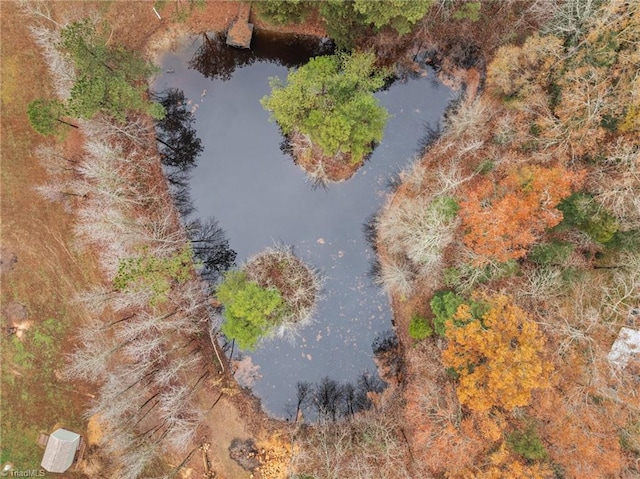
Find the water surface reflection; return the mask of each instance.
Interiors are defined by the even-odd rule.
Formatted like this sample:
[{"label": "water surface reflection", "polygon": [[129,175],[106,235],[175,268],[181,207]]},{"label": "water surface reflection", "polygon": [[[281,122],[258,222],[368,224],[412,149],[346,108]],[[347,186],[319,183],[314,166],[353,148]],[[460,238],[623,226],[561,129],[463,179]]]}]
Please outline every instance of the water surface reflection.
[{"label": "water surface reflection", "polygon": [[279,130],[259,104],[259,99],[269,93],[269,76],[287,77],[287,69],[272,58],[239,62],[219,76],[210,72],[207,77],[188,66],[201,45],[201,39],[185,45],[180,51],[166,55],[162,62],[163,69],[174,73],[161,75],[154,89],[181,88],[197,120],[195,126],[205,149],[190,179],[191,195],[199,217],[215,217],[226,233],[239,262],[276,243],[292,244],[297,255],[322,271],[325,277],[324,298],[319,304],[315,322],[293,343],[282,340],[266,341],[256,352],[244,355],[244,368],[249,367],[253,390],[268,411],[281,417],[296,409],[298,382],[320,383],[327,377],[340,382],[357,384],[363,372],[375,373],[371,345],[376,335],[390,328],[391,314],[386,297],[371,281],[367,273],[374,254],[365,240],[362,225],[384,202],[390,177],[413,158],[427,125],[436,126],[451,97],[450,90],[426,77],[396,84],[376,95],[391,114],[383,140],[370,159],[351,180],[323,189],[313,189],[305,180],[305,175],[280,148],[282,140]]}]

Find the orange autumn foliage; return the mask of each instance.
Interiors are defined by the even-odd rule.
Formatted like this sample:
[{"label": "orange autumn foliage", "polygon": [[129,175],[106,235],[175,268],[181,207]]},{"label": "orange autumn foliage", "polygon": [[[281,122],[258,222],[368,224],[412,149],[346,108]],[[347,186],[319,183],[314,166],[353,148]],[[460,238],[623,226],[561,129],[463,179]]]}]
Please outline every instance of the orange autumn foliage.
[{"label": "orange autumn foliage", "polygon": [[460,403],[475,411],[483,412],[495,407],[511,410],[516,407],[526,406],[529,402],[532,390],[549,386],[550,363],[543,359],[544,340],[536,324],[527,313],[512,303],[508,296],[498,295],[494,297],[481,298],[489,305],[489,310],[479,320],[473,317],[469,306],[464,304],[459,307],[452,320],[448,321],[446,328],[446,335],[449,343],[442,357],[445,365],[456,370],[459,375],[459,383],[457,393]]},{"label": "orange autumn foliage", "polygon": [[551,35],[542,36],[538,34],[534,34],[526,39],[525,43],[521,46],[511,45],[505,45],[499,48],[487,70],[487,81],[492,91],[503,97],[510,97],[511,101],[522,102],[530,97],[536,90],[544,88],[549,71],[563,54],[562,39]]},{"label": "orange autumn foliage", "polygon": [[502,443],[496,452],[492,453],[489,457],[489,464],[480,471],[475,470],[471,471],[465,471],[455,476],[449,476],[450,478],[463,479],[549,479],[554,477],[553,471],[544,463],[527,464],[508,450],[505,443]]},{"label": "orange autumn foliage", "polygon": [[616,402],[605,399],[593,401],[579,386],[564,390],[550,389],[536,396],[536,402],[532,403],[535,416],[545,424],[544,437],[553,447],[548,448],[550,460],[562,466],[567,478],[609,478],[636,477],[624,475],[624,451],[621,446],[620,433],[626,422],[625,408]]},{"label": "orange autumn foliage", "polygon": [[[404,397],[406,406],[403,411],[406,423],[406,433],[417,468],[413,477],[441,477],[445,474],[454,475],[458,472],[472,467],[478,461],[483,461],[486,449],[493,443],[486,440],[486,434],[476,424],[476,414],[460,417],[460,406],[456,395],[455,386],[448,376],[440,360],[440,350],[435,343],[422,342],[410,350],[407,359],[407,373],[413,377],[413,381],[408,381]],[[502,416],[496,415],[495,422],[503,420]],[[496,427],[491,424],[484,429]]]},{"label": "orange autumn foliage", "polygon": [[422,450],[423,454],[419,458],[420,462],[424,464],[432,475],[440,475],[444,473],[446,477],[458,477],[473,466],[481,457],[486,445],[484,439],[477,433],[473,419],[461,419],[460,424],[448,423],[442,427],[430,442],[430,449]]},{"label": "orange autumn foliage", "polygon": [[556,208],[558,204],[580,186],[584,179],[584,172],[573,172],[559,166],[550,168],[535,166],[526,166],[513,171],[496,184],[486,177],[480,180],[466,192],[466,199],[460,202],[461,209],[459,213],[466,231],[464,241],[479,257],[479,262],[483,264],[493,261],[502,262],[523,257],[527,252],[529,247],[536,242],[546,229],[556,226],[562,219],[562,213]]},{"label": "orange autumn foliage", "polygon": [[506,418],[499,410],[491,413],[475,413],[474,419],[476,426],[482,437],[491,442],[497,441],[503,438],[506,427]]}]

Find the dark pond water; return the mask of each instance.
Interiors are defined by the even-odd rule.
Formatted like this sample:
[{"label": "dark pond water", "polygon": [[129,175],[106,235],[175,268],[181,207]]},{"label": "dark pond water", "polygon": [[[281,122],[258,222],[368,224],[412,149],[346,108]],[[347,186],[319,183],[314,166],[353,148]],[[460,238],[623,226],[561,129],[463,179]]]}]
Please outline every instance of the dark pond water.
[{"label": "dark pond water", "polygon": [[[268,49],[262,56],[230,50],[239,56],[235,61],[224,48],[217,71],[214,55],[204,59],[197,53],[203,39],[194,39],[178,51],[168,54],[162,59],[162,69],[173,72],[157,79],[154,89],[180,88],[190,100],[196,119],[195,126],[205,148],[190,181],[191,195],[199,217],[215,216],[225,230],[239,262],[274,244],[282,243],[293,246],[297,254],[320,270],[325,278],[324,292],[312,325],[308,326],[294,343],[283,340],[268,340],[255,352],[241,352],[244,357],[242,376],[253,375],[252,390],[271,414],[285,417],[296,397],[296,382],[301,381],[316,382],[327,376],[340,382],[355,381],[365,370],[375,376],[371,345],[376,336],[391,328],[391,314],[386,295],[373,285],[368,273],[374,254],[364,238],[363,225],[382,205],[388,192],[388,180],[414,157],[427,126],[435,127],[452,97],[451,91],[433,80],[433,72],[422,78],[397,83],[376,95],[391,114],[383,140],[363,168],[350,180],[321,189],[312,189],[304,174],[280,148],[282,138],[276,125],[268,121],[269,114],[259,104],[260,98],[269,93],[268,77],[286,78],[287,69],[277,57],[278,50],[285,55],[284,63],[290,65],[302,62],[313,51],[299,47]],[[204,71],[206,76],[188,66],[190,62]]]}]

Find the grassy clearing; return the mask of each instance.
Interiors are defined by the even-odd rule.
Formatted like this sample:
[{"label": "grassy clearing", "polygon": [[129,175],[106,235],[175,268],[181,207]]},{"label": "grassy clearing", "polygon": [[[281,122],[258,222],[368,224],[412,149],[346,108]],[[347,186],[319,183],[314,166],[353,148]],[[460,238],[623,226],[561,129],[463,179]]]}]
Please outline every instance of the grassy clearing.
[{"label": "grassy clearing", "polygon": [[[49,431],[57,423],[82,431],[83,396],[78,385],[62,382],[55,374],[61,366],[64,353],[71,349],[70,333],[83,315],[82,311],[69,303],[79,289],[98,280],[91,253],[74,250],[69,215],[61,205],[45,203],[32,188],[45,181],[44,171],[35,159],[32,151],[45,140],[30,129],[26,114],[26,103],[39,96],[49,94],[46,72],[38,51],[29,36],[26,24],[15,3],[1,2],[2,109],[1,188],[1,246],[17,255],[18,261],[13,270],[1,276],[0,303],[3,313],[1,325],[7,327],[4,309],[13,300],[24,305],[33,324],[21,339],[3,334],[0,345],[2,351],[1,396],[2,406],[0,463],[9,460],[19,469],[38,468],[43,453],[36,444],[38,432]],[[76,477],[72,472],[66,477]]]},{"label": "grassy clearing", "polygon": [[15,336],[3,339],[2,358],[3,366],[2,375],[4,411],[2,422],[3,443],[0,458],[1,462],[10,461],[16,465],[18,469],[29,469],[39,467],[43,452],[35,443],[40,432],[50,432],[56,423],[73,430],[83,430],[83,423],[79,409],[75,407],[76,389],[74,385],[58,381],[56,374],[61,364],[61,340],[68,328],[65,319],[49,318],[30,329],[22,340]]}]

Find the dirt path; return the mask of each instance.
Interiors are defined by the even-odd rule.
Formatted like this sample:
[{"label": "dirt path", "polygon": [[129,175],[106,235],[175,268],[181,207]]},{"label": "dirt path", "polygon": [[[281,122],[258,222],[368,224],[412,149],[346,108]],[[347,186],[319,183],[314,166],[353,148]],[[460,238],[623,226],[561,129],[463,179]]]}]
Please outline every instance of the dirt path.
[{"label": "dirt path", "polygon": [[244,470],[234,461],[229,456],[229,447],[233,439],[237,438],[244,440],[252,438],[249,426],[245,417],[242,416],[231,398],[223,397],[207,415],[207,422],[212,435],[211,448],[211,458],[212,464],[215,470],[219,471],[221,478],[228,479],[246,479],[251,477],[250,472]]}]

